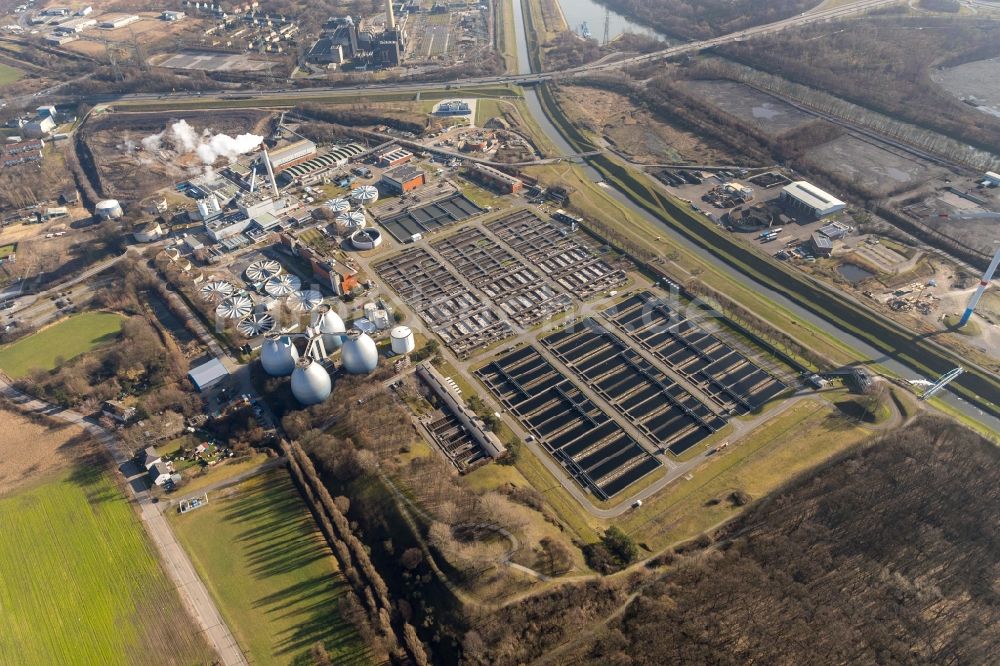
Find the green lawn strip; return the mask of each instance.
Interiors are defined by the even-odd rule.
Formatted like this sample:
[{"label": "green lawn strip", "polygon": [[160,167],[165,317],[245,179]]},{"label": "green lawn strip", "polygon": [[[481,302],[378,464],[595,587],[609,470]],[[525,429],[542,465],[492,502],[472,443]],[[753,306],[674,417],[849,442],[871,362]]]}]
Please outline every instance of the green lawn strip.
[{"label": "green lawn strip", "polygon": [[324,642],[334,664],[369,664],[369,656],[354,630],[338,613],[339,598],[349,592],[326,543],[285,469],[277,469],[248,480],[219,495],[210,496],[208,505],[183,515],[173,514],[171,520],[179,540],[185,547],[251,663],[284,664],[308,663],[308,650],[317,642]]},{"label": "green lawn strip", "polygon": [[90,468],[68,472],[0,500],[0,615],[4,620],[0,641],[0,663],[21,665],[80,664],[146,664],[154,654],[170,657],[159,663],[183,664],[208,663],[213,658],[160,567],[156,554],[144,537],[143,528],[128,501],[104,472]]},{"label": "green lawn strip", "polygon": [[795,476],[823,462],[833,455],[855,444],[867,435],[867,431],[843,418],[833,417],[829,406],[816,401],[807,401],[797,405],[759,428],[745,440],[721,453],[693,472],[692,478],[679,480],[637,510],[627,514],[618,526],[655,552],[669,545],[691,538],[736,515],[740,509],[726,501],[726,495],[740,489],[756,500],[773,491]]},{"label": "green lawn strip", "polygon": [[38,332],[0,348],[0,368],[13,379],[24,377],[34,369],[52,370],[56,365],[58,359],[68,360],[114,340],[120,331],[124,318],[118,314],[102,312],[88,312],[72,316]]},{"label": "green lawn strip", "polygon": [[24,72],[16,68],[0,62],[0,86],[4,86],[16,82],[24,76]]}]

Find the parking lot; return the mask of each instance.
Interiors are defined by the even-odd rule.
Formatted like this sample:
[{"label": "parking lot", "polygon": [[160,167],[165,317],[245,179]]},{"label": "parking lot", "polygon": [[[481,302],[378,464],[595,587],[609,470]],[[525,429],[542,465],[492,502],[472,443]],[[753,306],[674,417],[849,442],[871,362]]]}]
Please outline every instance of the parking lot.
[{"label": "parking lot", "polygon": [[661,467],[662,463],[650,454],[622,429],[618,423],[589,399],[565,376],[554,367],[532,346],[526,346],[508,353],[477,371],[477,375],[507,409],[515,414],[524,427],[535,435],[545,448],[565,469],[570,476],[601,499],[611,498],[632,484]]}]

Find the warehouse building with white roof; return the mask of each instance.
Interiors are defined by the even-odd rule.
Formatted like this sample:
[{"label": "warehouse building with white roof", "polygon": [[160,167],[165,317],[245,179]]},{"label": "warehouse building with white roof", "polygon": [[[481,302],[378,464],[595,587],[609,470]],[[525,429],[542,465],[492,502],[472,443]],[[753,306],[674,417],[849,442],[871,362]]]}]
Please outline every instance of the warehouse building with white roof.
[{"label": "warehouse building with white roof", "polygon": [[784,187],[780,195],[780,199],[783,204],[794,212],[804,212],[810,214],[817,219],[825,217],[846,209],[846,203],[821,189],[805,181],[795,181]]}]

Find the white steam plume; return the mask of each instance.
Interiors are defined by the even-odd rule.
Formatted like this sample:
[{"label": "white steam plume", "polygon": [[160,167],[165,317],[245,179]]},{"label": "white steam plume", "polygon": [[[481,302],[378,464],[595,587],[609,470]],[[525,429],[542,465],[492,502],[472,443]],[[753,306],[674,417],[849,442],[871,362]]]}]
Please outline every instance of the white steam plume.
[{"label": "white steam plume", "polygon": [[200,136],[183,118],[162,132],[145,137],[141,142],[144,149],[148,151],[160,150],[165,140],[170,143],[177,153],[182,154],[195,153],[204,164],[211,165],[220,157],[232,161],[240,155],[253,151],[262,143],[264,137],[247,133],[234,137],[224,134],[212,134],[207,128]]}]

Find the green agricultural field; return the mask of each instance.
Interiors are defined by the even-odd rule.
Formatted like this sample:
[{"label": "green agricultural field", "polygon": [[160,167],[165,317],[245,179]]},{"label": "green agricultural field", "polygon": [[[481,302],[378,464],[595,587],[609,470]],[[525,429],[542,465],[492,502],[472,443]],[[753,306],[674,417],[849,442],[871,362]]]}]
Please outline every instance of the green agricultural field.
[{"label": "green agricultural field", "polygon": [[88,312],[73,316],[45,329],[0,348],[0,369],[13,379],[24,377],[34,369],[52,370],[59,358],[68,360],[115,339],[124,320],[119,314],[100,312]]},{"label": "green agricultural field", "polygon": [[0,245],[0,259],[8,257],[16,252],[17,245],[14,243],[9,244]]},{"label": "green agricultural field", "polygon": [[2,63],[0,63],[0,86],[4,86],[15,82],[21,78],[24,74],[21,70]]},{"label": "green agricultural field", "polygon": [[99,664],[103,666],[143,664],[153,661],[164,664],[209,664],[214,657],[187,616],[176,593],[162,571],[156,554],[145,538],[141,524],[132,507],[107,474],[96,467],[71,470],[28,489],[0,499],[0,614],[3,626],[0,632],[0,664],[39,665]]},{"label": "green agricultural field", "polygon": [[339,616],[338,601],[348,590],[335,561],[285,469],[277,469],[242,482],[223,496],[211,496],[208,506],[171,518],[176,532],[216,600],[233,633],[252,664],[305,664],[310,647],[318,641],[324,642],[334,664],[366,664],[370,660],[356,632]]}]

